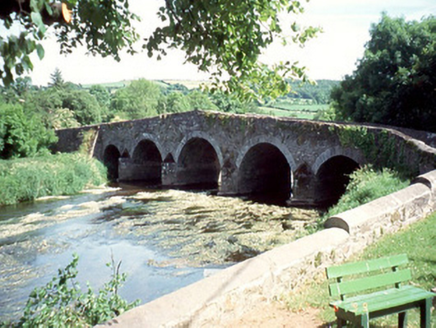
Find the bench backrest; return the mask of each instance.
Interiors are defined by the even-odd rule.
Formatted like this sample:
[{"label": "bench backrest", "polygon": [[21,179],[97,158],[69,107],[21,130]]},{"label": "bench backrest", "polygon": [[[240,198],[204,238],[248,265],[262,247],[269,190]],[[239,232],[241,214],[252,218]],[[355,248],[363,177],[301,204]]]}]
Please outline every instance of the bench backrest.
[{"label": "bench backrest", "polygon": [[[329,290],[330,296],[339,297],[343,300],[350,294],[356,294],[367,290],[390,286],[400,287],[400,283],[411,280],[411,274],[410,269],[399,269],[399,266],[404,265],[408,263],[408,259],[406,254],[401,254],[393,256],[371,260],[352,263],[348,263],[343,265],[326,268],[327,279],[335,279],[335,282],[329,285]],[[352,279],[344,281],[343,277]],[[357,279],[351,276],[358,275]],[[389,269],[387,273],[385,269]]]}]

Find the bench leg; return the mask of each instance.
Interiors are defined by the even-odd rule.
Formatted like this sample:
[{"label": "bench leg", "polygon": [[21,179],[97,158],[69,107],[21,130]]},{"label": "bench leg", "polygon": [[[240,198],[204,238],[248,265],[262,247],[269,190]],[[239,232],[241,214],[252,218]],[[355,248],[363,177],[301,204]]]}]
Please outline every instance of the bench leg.
[{"label": "bench leg", "polygon": [[401,328],[406,328],[407,326],[407,312],[402,312],[398,314],[398,327]]},{"label": "bench leg", "polygon": [[369,317],[368,313],[361,315],[361,327],[364,328],[369,328]]},{"label": "bench leg", "polygon": [[338,317],[337,320],[337,328],[341,328],[345,326],[346,324],[346,320],[342,319]]},{"label": "bench leg", "polygon": [[421,328],[430,328],[430,315],[431,303],[431,299],[429,298],[422,302],[421,307],[420,305]]}]

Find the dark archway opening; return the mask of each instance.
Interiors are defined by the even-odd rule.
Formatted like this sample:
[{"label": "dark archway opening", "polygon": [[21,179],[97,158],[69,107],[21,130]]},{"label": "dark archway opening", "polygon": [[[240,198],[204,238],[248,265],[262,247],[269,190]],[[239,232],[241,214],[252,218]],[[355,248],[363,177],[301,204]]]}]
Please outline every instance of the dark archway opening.
[{"label": "dark archway opening", "polygon": [[116,146],[110,145],[105,148],[103,159],[103,162],[107,169],[108,173],[108,179],[111,181],[117,181],[117,180],[119,176],[119,163],[120,153]]},{"label": "dark archway opening", "polygon": [[220,165],[219,160],[214,148],[207,140],[200,138],[193,138],[186,143],[181,152],[178,161],[177,175],[178,179],[178,184],[191,188],[197,188],[214,189],[218,188],[218,181],[220,170]]},{"label": "dark archway opening", "polygon": [[255,200],[263,202],[283,205],[291,198],[291,172],[290,167],[286,158],[278,148],[268,143],[260,143],[251,148],[246,154],[239,168],[238,183],[238,192],[243,195]]},{"label": "dark archway opening", "polygon": [[171,163],[169,164],[175,163],[175,161],[172,154],[170,153],[165,157],[164,162],[165,163]]},{"label": "dark archway opening", "polygon": [[161,184],[162,178],[162,158],[160,153],[155,143],[149,140],[141,140],[136,147],[133,153],[132,160],[132,165],[131,169],[132,179],[150,184]]},{"label": "dark archway opening", "polygon": [[317,173],[316,178],[315,201],[318,206],[326,208],[330,207],[336,204],[344,193],[350,180],[349,175],[360,167],[358,163],[348,157],[340,155],[342,156],[336,156],[331,158],[321,165]]}]

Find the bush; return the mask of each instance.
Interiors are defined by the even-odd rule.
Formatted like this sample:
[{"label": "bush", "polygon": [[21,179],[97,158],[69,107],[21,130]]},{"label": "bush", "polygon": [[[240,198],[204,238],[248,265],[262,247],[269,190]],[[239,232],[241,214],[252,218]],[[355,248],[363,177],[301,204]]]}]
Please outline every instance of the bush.
[{"label": "bush", "polygon": [[6,205],[13,204],[24,201],[30,201],[42,196],[59,195],[71,195],[77,193],[87,187],[92,186],[100,185],[106,182],[106,168],[98,161],[81,154],[66,154],[46,155],[40,157],[10,160],[0,160],[0,198],[0,205]]},{"label": "bush", "polygon": [[90,327],[108,320],[138,305],[138,301],[129,303],[118,295],[118,291],[127,278],[126,273],[120,274],[119,270],[121,262],[115,265],[114,260],[106,265],[112,269],[112,276],[110,281],[104,284],[103,288],[96,295],[89,285],[86,293],[82,293],[79,284],[74,281],[78,273],[77,267],[79,258],[74,253],[72,262],[67,265],[64,269],[59,269],[58,275],[43,287],[37,287],[31,293],[27,302],[22,316],[17,323],[12,323],[0,322],[0,327]]},{"label": "bush", "polygon": [[408,186],[410,182],[407,180],[401,180],[396,172],[388,169],[384,169],[380,171],[376,171],[370,166],[365,166],[351,174],[349,183],[344,194],[336,205],[329,209],[327,216],[332,216],[336,214],[341,213],[381,197],[385,196]]}]

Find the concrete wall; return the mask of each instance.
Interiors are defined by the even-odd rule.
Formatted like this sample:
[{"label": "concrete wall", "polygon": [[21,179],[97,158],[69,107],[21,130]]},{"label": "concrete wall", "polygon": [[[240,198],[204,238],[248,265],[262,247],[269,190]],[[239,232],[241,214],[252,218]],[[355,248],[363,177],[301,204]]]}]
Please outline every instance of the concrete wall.
[{"label": "concrete wall", "polygon": [[407,225],[425,217],[436,210],[436,171],[432,171],[419,177],[407,188],[354,209],[329,218],[325,224],[327,229],[272,250],[233,266],[205,279],[148,303],[133,309],[99,327],[203,327],[220,326],[220,321],[228,316],[233,317],[240,315],[249,310],[252,304],[260,300],[267,301],[283,293],[290,292],[306,280],[312,278],[333,263],[338,263],[372,243],[385,233],[393,233]]}]

